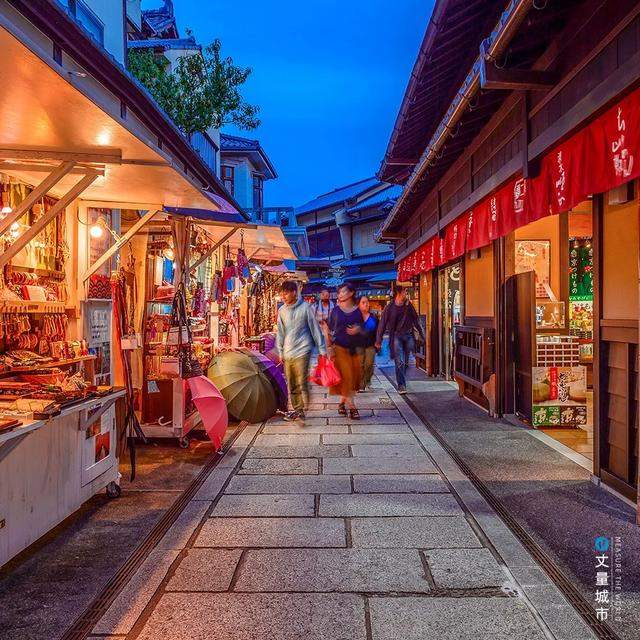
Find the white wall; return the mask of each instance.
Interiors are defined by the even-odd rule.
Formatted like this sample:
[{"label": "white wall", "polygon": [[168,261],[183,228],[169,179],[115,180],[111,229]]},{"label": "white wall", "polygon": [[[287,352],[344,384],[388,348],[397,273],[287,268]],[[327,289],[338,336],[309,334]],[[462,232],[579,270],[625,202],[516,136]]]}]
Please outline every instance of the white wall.
[{"label": "white wall", "polygon": [[385,249],[375,241],[374,235],[381,225],[381,221],[376,221],[353,226],[353,253],[356,255],[363,255],[379,253]]},{"label": "white wall", "polygon": [[130,21],[137,26],[138,29],[141,29],[141,0],[126,0],[126,7],[127,15]]},{"label": "white wall", "polygon": [[124,6],[122,0],[82,0],[104,24],[104,48],[117,60],[124,65],[125,57],[124,14]]}]

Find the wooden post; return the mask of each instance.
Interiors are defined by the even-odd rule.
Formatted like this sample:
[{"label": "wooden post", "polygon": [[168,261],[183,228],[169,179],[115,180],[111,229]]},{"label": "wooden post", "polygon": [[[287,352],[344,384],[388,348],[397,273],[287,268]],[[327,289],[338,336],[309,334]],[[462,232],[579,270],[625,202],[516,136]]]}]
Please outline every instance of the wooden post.
[{"label": "wooden post", "polygon": [[593,344],[594,348],[593,365],[593,436],[594,445],[592,474],[601,478],[602,442],[601,435],[606,423],[604,419],[601,397],[607,388],[603,386],[605,365],[601,345],[602,295],[603,265],[603,220],[604,198],[603,194],[596,194],[592,200],[593,239],[592,238],[594,275],[593,280]]}]

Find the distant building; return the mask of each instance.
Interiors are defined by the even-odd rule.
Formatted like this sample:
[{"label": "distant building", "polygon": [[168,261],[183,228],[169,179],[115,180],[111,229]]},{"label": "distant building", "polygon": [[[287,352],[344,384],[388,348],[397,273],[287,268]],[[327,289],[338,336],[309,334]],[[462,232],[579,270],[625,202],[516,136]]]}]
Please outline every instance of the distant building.
[{"label": "distant building", "polygon": [[357,285],[358,292],[381,298],[386,296],[396,276],[393,250],[384,248],[376,242],[375,235],[400,193],[401,189],[383,182],[374,177],[362,180],[321,195],[295,209],[297,224],[306,228],[310,251],[310,258],[298,267],[305,269],[309,276],[308,292],[315,292],[324,286],[335,287],[339,282],[350,281]]},{"label": "distant building", "polygon": [[276,224],[282,227],[285,235],[297,256],[309,256],[309,248],[305,229],[297,226],[293,206],[274,206],[268,207],[264,205],[264,183],[277,178],[277,173],[271,161],[258,140],[222,133],[220,133],[220,175],[226,189],[236,200],[253,221],[269,224]]}]

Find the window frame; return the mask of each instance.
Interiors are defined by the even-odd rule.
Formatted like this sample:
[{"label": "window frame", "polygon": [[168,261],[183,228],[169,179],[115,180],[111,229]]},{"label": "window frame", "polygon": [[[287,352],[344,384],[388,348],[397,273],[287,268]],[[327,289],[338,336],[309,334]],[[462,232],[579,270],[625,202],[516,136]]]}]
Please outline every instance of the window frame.
[{"label": "window frame", "polygon": [[[252,196],[253,210],[264,208],[264,175],[257,173],[253,173]],[[259,202],[256,202],[256,192],[259,196]]]},{"label": "window frame", "polygon": [[[104,48],[105,24],[99,17],[83,0],[58,0],[58,2],[74,19],[83,29],[87,33]],[[99,34],[97,38],[95,33],[86,26],[87,21],[91,24]],[[79,8],[81,13],[81,17],[77,16]]]},{"label": "window frame", "polygon": [[[221,164],[220,168],[221,178],[223,185],[227,190],[231,196],[234,196],[235,186],[235,166],[231,165],[225,165]],[[230,172],[228,178],[225,174],[226,169]],[[229,187],[227,183],[230,183],[230,189]]]}]

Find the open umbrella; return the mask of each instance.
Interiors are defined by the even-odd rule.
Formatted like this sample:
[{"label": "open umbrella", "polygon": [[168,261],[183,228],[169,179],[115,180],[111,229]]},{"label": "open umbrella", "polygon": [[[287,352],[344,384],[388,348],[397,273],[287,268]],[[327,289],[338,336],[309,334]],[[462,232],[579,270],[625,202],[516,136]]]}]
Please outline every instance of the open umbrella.
[{"label": "open umbrella", "polygon": [[244,420],[251,423],[257,423],[265,421],[274,415],[277,409],[277,395],[269,378],[255,360],[246,354],[236,351],[225,351],[215,356],[212,360],[207,374],[209,378],[219,390],[226,402],[229,414],[239,420]]},{"label": "open umbrella", "polygon": [[228,425],[228,413],[225,399],[213,382],[204,376],[198,376],[186,379],[191,391],[192,399],[200,415],[207,434],[211,440],[216,450],[219,450]]},{"label": "open umbrella", "polygon": [[257,351],[246,348],[238,348],[236,350],[249,356],[261,369],[270,380],[277,396],[277,400],[278,408],[282,411],[286,411],[288,406],[288,389],[286,380],[282,370],[281,366],[272,361],[269,357]]}]

